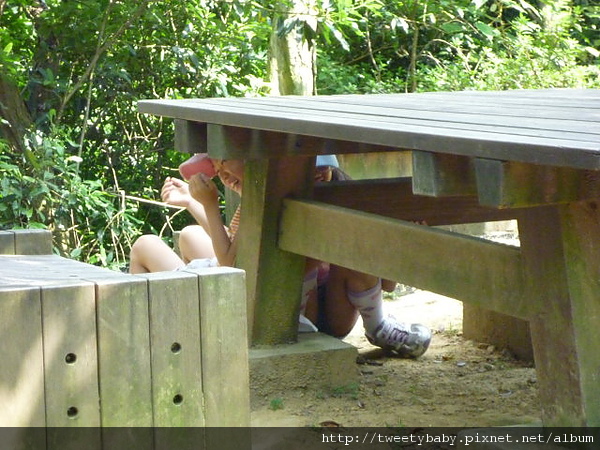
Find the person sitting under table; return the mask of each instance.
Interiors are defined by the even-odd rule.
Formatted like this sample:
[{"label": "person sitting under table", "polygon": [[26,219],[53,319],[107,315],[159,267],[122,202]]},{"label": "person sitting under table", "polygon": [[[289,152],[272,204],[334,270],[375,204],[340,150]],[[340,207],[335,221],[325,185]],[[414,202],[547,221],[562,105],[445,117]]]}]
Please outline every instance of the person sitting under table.
[{"label": "person sitting under table", "polygon": [[[239,206],[227,228],[223,223],[219,207],[219,192],[211,178],[218,175],[224,185],[241,195],[244,165],[242,160],[211,160],[205,155],[194,155],[203,167],[201,172],[189,177],[189,184],[177,178],[167,178],[160,193],[163,202],[186,208],[199,224],[186,227],[182,230],[179,239],[180,257],[160,237],[153,235],[142,235],[132,246],[130,257],[130,273],[142,273],[219,266],[234,266],[237,250],[237,231],[239,224],[240,210]],[[367,338],[372,344],[405,357],[420,357],[427,349],[431,339],[431,331],[422,324],[406,324],[384,314],[382,291],[393,291],[396,283],[335,265],[307,258],[300,310],[299,331],[320,331],[339,338],[346,336],[353,328],[360,313]],[[317,156],[316,182],[324,182],[350,179],[340,168],[334,155]],[[185,162],[180,169],[183,174],[188,170]]]}]

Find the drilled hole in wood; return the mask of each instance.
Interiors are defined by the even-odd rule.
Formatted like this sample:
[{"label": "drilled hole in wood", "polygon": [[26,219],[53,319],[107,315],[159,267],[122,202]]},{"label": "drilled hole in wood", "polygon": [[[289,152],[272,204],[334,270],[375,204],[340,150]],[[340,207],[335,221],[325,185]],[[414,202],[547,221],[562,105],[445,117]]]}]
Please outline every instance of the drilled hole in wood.
[{"label": "drilled hole in wood", "polygon": [[73,353],[68,353],[65,357],[65,362],[68,364],[73,364],[75,363],[77,359],[77,355]]},{"label": "drilled hole in wood", "polygon": [[67,416],[72,419],[76,418],[78,415],[78,410],[76,407],[72,406],[68,408],[67,412]]},{"label": "drilled hole in wood", "polygon": [[180,352],[182,348],[181,344],[177,342],[176,342],[172,344],[171,349],[172,353],[176,354]]},{"label": "drilled hole in wood", "polygon": [[176,405],[178,405],[182,404],[183,400],[183,396],[179,394],[178,394],[173,397],[173,403]]}]

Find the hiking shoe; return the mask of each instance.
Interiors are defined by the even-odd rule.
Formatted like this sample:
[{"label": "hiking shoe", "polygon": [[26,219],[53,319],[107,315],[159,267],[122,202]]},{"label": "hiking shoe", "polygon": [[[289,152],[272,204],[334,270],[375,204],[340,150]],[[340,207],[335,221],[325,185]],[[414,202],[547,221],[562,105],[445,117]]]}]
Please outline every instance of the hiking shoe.
[{"label": "hiking shoe", "polygon": [[383,349],[392,351],[396,353],[400,356],[407,357],[416,358],[425,353],[429,346],[431,339],[431,333],[429,329],[423,325],[419,324],[407,324],[398,322],[394,317],[390,316],[383,320],[372,335],[366,332],[366,336],[370,343]]}]

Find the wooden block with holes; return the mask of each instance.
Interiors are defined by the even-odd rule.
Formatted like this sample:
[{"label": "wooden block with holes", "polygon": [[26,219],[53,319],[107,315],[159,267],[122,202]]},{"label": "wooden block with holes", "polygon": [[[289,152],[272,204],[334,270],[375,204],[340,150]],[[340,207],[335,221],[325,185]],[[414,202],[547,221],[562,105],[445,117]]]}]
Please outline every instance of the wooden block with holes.
[{"label": "wooden block with holes", "polygon": [[184,272],[162,272],[144,275],[148,280],[152,377],[153,407],[154,427],[204,427],[203,409],[201,349],[197,275]]},{"label": "wooden block with holes", "polygon": [[152,426],[151,374],[150,369],[150,344],[148,314],[148,296],[146,279],[134,277],[126,277],[122,279],[107,279],[93,280],[96,285],[96,307],[98,330],[98,357],[100,385],[101,419],[103,427],[147,427]]}]

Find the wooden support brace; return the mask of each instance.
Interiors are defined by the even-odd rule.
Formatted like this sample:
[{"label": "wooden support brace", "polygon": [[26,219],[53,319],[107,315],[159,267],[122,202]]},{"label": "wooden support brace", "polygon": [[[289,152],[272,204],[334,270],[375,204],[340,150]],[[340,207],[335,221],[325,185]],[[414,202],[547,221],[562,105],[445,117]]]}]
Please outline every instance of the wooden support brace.
[{"label": "wooden support brace", "polygon": [[407,221],[420,222],[424,221],[430,226],[458,224],[515,219],[515,211],[507,210],[501,210],[480,206],[476,197],[472,196],[456,196],[440,198],[412,194],[412,178],[393,178],[381,180],[365,180],[321,183],[315,186],[313,198],[317,201]]},{"label": "wooden support brace", "polygon": [[472,159],[464,156],[448,154],[441,154],[419,151],[413,151],[413,192],[416,194],[436,197],[453,196],[476,196],[477,190],[475,179],[475,175],[472,164]]},{"label": "wooden support brace", "polygon": [[174,121],[175,135],[174,146],[177,151],[191,154],[207,152],[207,124],[180,119],[175,119]]},{"label": "wooden support brace", "polygon": [[539,306],[525,300],[523,296],[524,284],[520,252],[517,248],[432,228],[312,201],[286,199],[282,217],[279,244],[282,249],[388,279],[401,280],[407,284],[473,303],[500,312],[523,318],[527,317]]},{"label": "wooden support brace", "polygon": [[[304,258],[292,253],[282,251],[277,244],[279,221],[283,198],[290,195],[304,197],[308,196],[311,190],[314,177],[314,162],[309,158],[287,158],[247,161],[245,167],[241,221],[239,233],[239,250],[236,265],[245,270],[247,279],[248,311],[249,328],[252,344],[281,344],[295,342],[297,338],[297,328],[302,281],[304,272]],[[252,185],[250,173],[257,182]]]},{"label": "wooden support brace", "polygon": [[327,139],[307,135],[283,133],[237,127],[208,124],[208,136],[210,153],[212,157],[224,159],[242,159],[246,160],[288,156],[311,156],[317,154],[335,154],[398,151],[397,148],[346,141]]},{"label": "wooden support brace", "polygon": [[477,158],[475,163],[478,193],[480,204],[498,208],[516,208],[565,203],[588,199],[600,198],[600,171],[583,170],[564,167],[545,166],[509,161],[503,161]]}]

